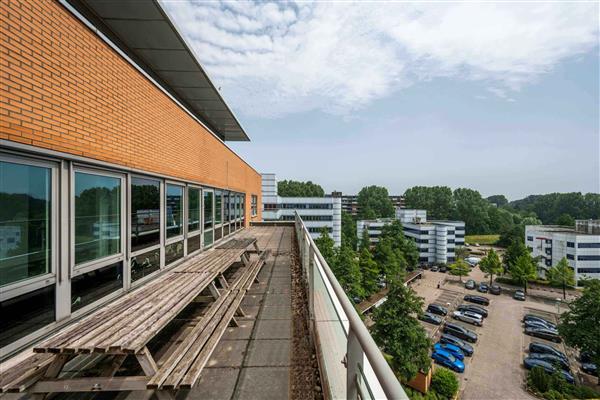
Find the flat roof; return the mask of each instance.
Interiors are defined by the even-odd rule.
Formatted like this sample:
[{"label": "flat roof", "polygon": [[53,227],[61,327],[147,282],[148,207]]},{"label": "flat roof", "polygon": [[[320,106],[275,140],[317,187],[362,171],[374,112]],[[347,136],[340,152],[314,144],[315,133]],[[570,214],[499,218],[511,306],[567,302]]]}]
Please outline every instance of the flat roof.
[{"label": "flat roof", "polygon": [[88,19],[135,62],[220,138],[224,141],[246,141],[250,140],[243,128],[207,75],[193,51],[185,42],[172,21],[167,15],[157,0],[67,0],[74,8]]}]

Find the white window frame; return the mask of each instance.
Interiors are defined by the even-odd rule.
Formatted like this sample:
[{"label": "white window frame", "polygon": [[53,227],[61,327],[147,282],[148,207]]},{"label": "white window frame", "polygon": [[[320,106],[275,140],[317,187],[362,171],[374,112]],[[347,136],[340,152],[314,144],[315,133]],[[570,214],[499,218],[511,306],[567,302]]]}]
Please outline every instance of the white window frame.
[{"label": "white window frame", "polygon": [[[203,194],[202,187],[197,185],[191,184],[186,185],[185,196],[189,202],[189,189],[194,189],[199,191],[199,228],[191,232],[189,230],[189,211],[186,205],[185,220],[186,218],[185,227],[185,231],[184,252],[185,256],[198,253],[203,250],[203,224],[204,220],[203,205]],[[196,236],[200,236],[200,248],[190,253],[188,249],[188,239],[196,237]]]},{"label": "white window frame", "polygon": [[[215,238],[214,232],[215,228],[215,196],[214,189],[212,188],[203,187],[201,192],[202,196],[202,223],[203,221],[202,228],[202,250],[210,248],[214,246],[215,242],[214,238]],[[212,240],[210,245],[206,245],[204,238],[205,238],[205,230],[204,205],[205,207],[204,198],[204,193],[212,193]]]},{"label": "white window frame", "polygon": [[50,198],[51,202],[50,219],[51,230],[50,231],[50,247],[52,256],[50,258],[50,271],[44,274],[14,282],[0,287],[0,301],[8,300],[34,291],[42,288],[56,284],[57,274],[59,266],[59,253],[58,249],[59,225],[58,210],[60,206],[59,201],[58,179],[59,163],[32,158],[19,156],[10,154],[0,153],[0,161],[10,163],[36,167],[47,168],[50,170],[50,179],[51,191]]},{"label": "white window frame", "polygon": [[[71,170],[70,207],[70,235],[71,233],[70,248],[71,262],[70,264],[71,278],[87,273],[114,263],[125,262],[128,237],[127,237],[127,200],[126,175],[122,173],[75,164]],[[120,232],[121,238],[120,253],[107,256],[99,259],[87,261],[81,264],[77,265],[75,260],[75,180],[77,172],[88,174],[111,177],[120,179],[121,185],[121,190],[120,209],[121,213],[120,220]],[[125,286],[126,280],[124,276],[123,282]]]},{"label": "white window frame", "polygon": [[251,217],[256,217],[258,214],[258,196],[254,194],[251,194]]},{"label": "white window frame", "polygon": [[[185,184],[180,182],[166,180],[165,183],[163,199],[164,197],[164,208],[163,212],[165,221],[164,232],[164,247],[165,247],[173,243],[178,242],[185,239],[187,226],[187,207],[186,196],[187,192]],[[167,226],[166,222],[167,212],[167,185],[178,186],[182,188],[182,233],[176,237],[167,238]],[[184,257],[185,255],[185,249],[184,251]]]}]

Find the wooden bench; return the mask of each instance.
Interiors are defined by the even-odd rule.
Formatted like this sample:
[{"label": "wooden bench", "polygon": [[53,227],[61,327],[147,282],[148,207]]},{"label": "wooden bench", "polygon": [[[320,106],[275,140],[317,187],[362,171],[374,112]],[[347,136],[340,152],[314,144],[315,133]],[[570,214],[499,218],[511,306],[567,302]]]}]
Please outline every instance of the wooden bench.
[{"label": "wooden bench", "polygon": [[[18,392],[41,393],[71,391],[130,390],[145,390],[150,387],[149,380],[159,371],[146,345],[154,337],[186,307],[208,288],[215,299],[193,331],[194,338],[185,340],[186,351],[179,351],[178,359],[171,371],[179,373],[181,368],[186,369],[175,385],[166,387],[183,387],[190,382],[195,383],[206,361],[229,323],[235,321],[234,314],[242,312],[239,306],[246,290],[252,282],[264,262],[264,256],[250,264],[248,247],[252,246],[258,251],[255,238],[231,239],[222,245],[189,260],[68,327],[34,348],[35,354],[0,374],[0,392]],[[105,355],[110,362],[100,377],[76,378],[67,373],[70,379],[57,379],[66,363],[81,354]],[[141,377],[112,377],[129,353],[136,357],[145,375]],[[242,272],[229,286],[223,274],[238,261],[243,262]],[[220,290],[216,288],[214,281],[226,286]],[[163,387],[167,382],[165,378],[156,387]],[[196,354],[192,357],[187,353],[190,349]]]},{"label": "wooden bench", "polygon": [[203,317],[190,331],[181,343],[162,365],[157,372],[149,381],[147,387],[151,389],[171,389],[190,388],[195,385],[203,369],[217,344],[239,308],[244,296],[259,272],[268,255],[268,251],[266,251],[230,284],[226,284],[222,290],[215,294],[216,298]]}]

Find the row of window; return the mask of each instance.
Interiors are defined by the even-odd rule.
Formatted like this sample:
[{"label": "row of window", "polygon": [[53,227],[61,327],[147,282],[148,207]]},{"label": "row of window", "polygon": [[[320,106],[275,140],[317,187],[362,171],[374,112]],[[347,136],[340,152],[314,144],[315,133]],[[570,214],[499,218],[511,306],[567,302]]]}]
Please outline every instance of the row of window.
[{"label": "row of window", "polygon": [[276,205],[279,209],[333,209],[333,204],[329,203],[328,204],[318,203],[304,203],[296,204],[288,203],[285,203]]},{"label": "row of window", "polygon": [[[310,221],[331,221],[333,220],[333,216],[329,215],[300,215],[301,219],[305,222]],[[294,221],[295,219],[295,215],[284,215],[280,217],[282,221]]]},{"label": "row of window", "polygon": [[330,235],[333,231],[332,227],[307,227],[307,228],[310,233],[320,233],[325,229],[327,230]]},{"label": "row of window", "polygon": [[577,271],[579,273],[585,273],[600,274],[600,268],[578,268]]},{"label": "row of window", "polygon": [[[71,165],[66,170],[57,162],[0,154],[0,307],[2,314],[0,325],[0,349],[58,320],[63,319],[120,290],[126,290],[135,282],[188,255],[207,247],[243,226],[245,194],[155,178],[92,168],[82,165]],[[68,210],[69,219],[59,219],[59,211]],[[57,276],[71,277],[59,285]],[[58,250],[68,248],[68,252]]]}]

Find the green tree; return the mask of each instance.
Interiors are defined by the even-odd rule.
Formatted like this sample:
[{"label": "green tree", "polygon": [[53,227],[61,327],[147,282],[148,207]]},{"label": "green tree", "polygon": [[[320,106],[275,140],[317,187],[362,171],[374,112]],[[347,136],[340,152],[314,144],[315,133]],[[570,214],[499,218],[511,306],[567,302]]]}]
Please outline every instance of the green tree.
[{"label": "green tree", "polygon": [[504,262],[506,266],[509,273],[513,267],[517,262],[517,261],[521,256],[525,255],[529,256],[529,251],[525,245],[522,238],[517,240],[510,244],[504,256]]},{"label": "green tree", "polygon": [[[567,345],[588,351],[591,355],[593,362],[600,367],[600,280],[596,279],[592,279],[587,282],[580,297],[568,304],[568,311],[562,314],[558,328],[559,332],[564,339]],[[600,377],[597,382],[600,384]]]},{"label": "green tree", "polygon": [[470,267],[469,266],[465,261],[461,259],[457,259],[457,261],[449,266],[450,272],[452,275],[459,276],[459,279],[462,283],[462,277],[468,275],[470,271]]},{"label": "green tree", "polygon": [[467,247],[463,246],[457,246],[454,251],[455,253],[456,259],[463,259],[463,260],[469,255],[469,251]]},{"label": "green tree", "polygon": [[508,204],[508,200],[505,196],[500,194],[501,195],[493,195],[486,198],[487,201],[491,203],[496,205],[497,207],[501,207]]},{"label": "green tree", "polygon": [[359,250],[365,249],[369,250],[371,246],[370,239],[368,231],[368,229],[363,229],[363,230],[360,242],[359,243]]},{"label": "green tree", "polygon": [[441,396],[445,399],[453,399],[459,388],[459,382],[455,374],[451,371],[446,368],[440,367],[442,368],[437,368],[432,377],[431,384],[432,389]]},{"label": "green tree", "polygon": [[277,190],[279,196],[284,197],[324,197],[324,191],[321,186],[310,181],[304,182],[300,181],[288,180],[278,181],[278,186]]},{"label": "green tree", "polygon": [[400,281],[393,281],[390,286],[387,301],[374,311],[373,318],[375,324],[372,331],[374,339],[384,352],[393,370],[400,379],[405,382],[409,381],[415,377],[419,370],[427,371],[431,364],[429,353],[431,342],[422,326],[413,316],[422,312],[423,302],[421,298],[416,295],[412,289],[407,287]]},{"label": "green tree", "polygon": [[346,245],[352,248],[352,249],[356,249],[357,245],[357,238],[356,223],[352,216],[348,213],[342,211],[341,216],[341,239],[342,245]]},{"label": "green tree", "polygon": [[455,211],[453,218],[458,220],[465,221],[466,234],[486,234],[491,233],[488,210],[493,207],[490,203],[482,198],[479,192],[471,189],[463,188],[459,188],[453,191],[453,197],[455,205]]},{"label": "green tree", "polygon": [[527,292],[527,285],[529,280],[536,278],[537,274],[537,269],[534,261],[528,254],[524,254],[519,257],[514,265],[510,268],[510,274],[514,281],[516,282],[524,288],[525,292]]},{"label": "green tree", "polygon": [[407,208],[416,209],[422,209],[427,210],[429,219],[450,219],[454,212],[454,203],[452,190],[448,187],[444,186],[436,186],[432,187],[420,186],[416,186],[406,190],[404,194],[405,203]]},{"label": "green tree", "polygon": [[392,202],[389,197],[388,190],[384,187],[376,186],[371,186],[364,187],[359,191],[357,202],[359,211],[358,215],[359,219],[366,219],[387,218],[395,216],[395,209]]},{"label": "green tree", "polygon": [[490,278],[490,285],[492,284],[494,275],[500,275],[503,271],[503,266],[499,256],[492,248],[487,254],[481,261],[479,265],[480,269]]},{"label": "green tree", "polygon": [[365,295],[362,285],[363,278],[357,257],[355,251],[351,248],[347,246],[341,246],[337,254],[335,265],[332,269],[338,281],[347,294],[352,298],[354,297],[363,298]]},{"label": "green tree", "polygon": [[584,195],[578,192],[572,193],[554,193],[542,195],[532,195],[520,200],[510,202],[509,206],[514,209],[522,211],[534,212],[541,221],[545,224],[558,224],[558,220],[563,213],[581,219],[596,219],[600,218],[600,193],[588,193]]},{"label": "green tree", "polygon": [[315,243],[325,260],[332,269],[332,271],[335,266],[336,257],[335,242],[330,236],[327,228],[323,227],[321,231],[321,235],[314,240]]},{"label": "green tree", "polygon": [[389,239],[394,250],[398,252],[406,262],[408,267],[413,267],[417,264],[419,256],[418,250],[415,243],[412,239],[408,239],[404,234],[403,227],[399,220],[395,219],[390,223],[386,225],[382,228],[379,240],[385,239]]},{"label": "green tree", "polygon": [[570,215],[566,213],[562,213],[556,220],[556,224],[558,225],[574,227],[575,225],[575,219]]},{"label": "green tree", "polygon": [[362,286],[367,296],[377,292],[378,288],[377,284],[379,279],[380,271],[378,265],[375,261],[371,253],[368,248],[363,247],[359,253],[359,267],[362,274]]},{"label": "green tree", "polygon": [[393,279],[399,280],[404,277],[407,265],[406,261],[400,251],[394,247],[391,238],[380,238],[375,247],[374,252],[374,258],[381,272],[385,275],[388,282]]},{"label": "green tree", "polygon": [[566,299],[566,286],[575,286],[575,274],[573,268],[571,268],[566,258],[564,256],[555,266],[548,270],[547,275],[548,280],[553,284],[562,286],[563,292],[563,299]]}]

